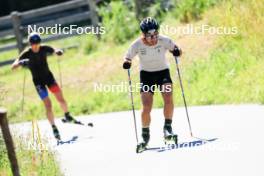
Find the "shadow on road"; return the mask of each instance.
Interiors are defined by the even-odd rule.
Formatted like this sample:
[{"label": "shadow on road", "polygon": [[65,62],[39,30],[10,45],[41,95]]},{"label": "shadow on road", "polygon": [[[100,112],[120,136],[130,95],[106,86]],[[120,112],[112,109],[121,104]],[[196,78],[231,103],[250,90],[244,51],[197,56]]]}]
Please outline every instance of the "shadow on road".
[{"label": "shadow on road", "polygon": [[66,140],[63,141],[59,141],[58,144],[59,145],[67,144],[71,144],[76,142],[78,138],[78,136],[74,136],[69,140],[64,141]]},{"label": "shadow on road", "polygon": [[198,140],[186,142],[179,143],[177,144],[172,144],[162,147],[157,147],[147,148],[147,150],[151,151],[162,152],[166,151],[171,150],[182,148],[192,148],[196,147],[201,146],[214,141],[218,139],[219,138],[205,139],[197,138],[195,139],[199,139]]}]

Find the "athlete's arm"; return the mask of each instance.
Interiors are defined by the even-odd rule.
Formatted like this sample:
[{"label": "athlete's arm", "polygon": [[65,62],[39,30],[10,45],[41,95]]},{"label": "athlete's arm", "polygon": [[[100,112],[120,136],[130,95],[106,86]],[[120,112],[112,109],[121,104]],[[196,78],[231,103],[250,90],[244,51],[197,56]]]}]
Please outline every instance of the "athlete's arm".
[{"label": "athlete's arm", "polygon": [[165,42],[166,47],[173,55],[174,56],[176,57],[181,56],[182,52],[181,50],[171,39],[167,38],[166,37]]},{"label": "athlete's arm", "polygon": [[12,65],[12,69],[15,69],[19,67],[19,66],[23,66],[24,67],[28,66],[29,63],[29,59],[20,59],[22,60],[16,59]]},{"label": "athlete's arm", "polygon": [[18,59],[16,59],[13,63],[11,67],[13,70],[21,66],[26,67],[24,66],[28,66],[29,62],[28,55],[28,51],[25,51],[21,53]]},{"label": "athlete's arm", "polygon": [[138,53],[137,48],[137,44],[135,41],[129,48],[124,58],[123,67],[125,69],[130,69],[132,64],[132,60]]},{"label": "athlete's arm", "polygon": [[46,52],[50,54],[54,54],[54,53],[59,56],[63,55],[63,50],[55,48],[48,46],[44,46],[46,45],[42,46]]}]

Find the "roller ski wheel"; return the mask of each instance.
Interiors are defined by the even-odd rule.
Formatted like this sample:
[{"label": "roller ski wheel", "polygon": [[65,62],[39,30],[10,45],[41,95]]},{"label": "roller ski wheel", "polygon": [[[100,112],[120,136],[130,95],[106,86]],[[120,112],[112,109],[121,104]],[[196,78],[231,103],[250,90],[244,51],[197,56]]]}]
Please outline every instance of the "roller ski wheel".
[{"label": "roller ski wheel", "polygon": [[143,142],[139,144],[138,144],[136,149],[136,153],[141,153],[145,151],[146,149],[147,151],[147,143]]},{"label": "roller ski wheel", "polygon": [[164,141],[165,145],[175,144],[176,146],[178,143],[178,139],[177,135],[176,135],[172,134],[174,135],[169,135],[165,137],[164,136]]}]

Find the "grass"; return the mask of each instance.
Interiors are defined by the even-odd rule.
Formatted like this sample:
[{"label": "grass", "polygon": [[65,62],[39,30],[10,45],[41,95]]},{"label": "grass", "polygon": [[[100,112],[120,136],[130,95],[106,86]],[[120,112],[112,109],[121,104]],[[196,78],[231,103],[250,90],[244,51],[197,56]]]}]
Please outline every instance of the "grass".
[{"label": "grass", "polygon": [[207,92],[200,95],[200,99],[192,100],[198,102],[197,104],[206,104],[247,103],[263,103],[264,86],[263,88],[264,79],[260,75],[260,68],[264,66],[263,63],[264,55],[263,57],[264,38],[260,31],[264,26],[263,13],[264,5],[259,1],[242,1],[244,2],[236,1],[227,1],[217,8],[210,10],[204,16],[208,16],[209,24],[219,26],[236,26],[238,30],[238,34],[233,36],[222,36],[218,37],[218,47],[212,51],[209,57],[205,60],[200,60],[192,64],[188,70],[187,77],[191,78],[191,82],[197,86],[193,87],[196,91],[192,90],[189,91],[196,93],[191,97],[199,97],[198,93]]},{"label": "grass", "polygon": [[[20,169],[20,173],[22,176],[25,175],[29,176],[30,175],[46,176],[47,175],[61,176],[62,175],[56,162],[54,155],[51,151],[45,151],[42,156],[39,151],[35,150],[28,150],[23,138],[17,137],[15,137],[16,151],[18,162]],[[0,176],[11,176],[12,174],[7,155],[4,144],[2,138],[0,138]]]}]

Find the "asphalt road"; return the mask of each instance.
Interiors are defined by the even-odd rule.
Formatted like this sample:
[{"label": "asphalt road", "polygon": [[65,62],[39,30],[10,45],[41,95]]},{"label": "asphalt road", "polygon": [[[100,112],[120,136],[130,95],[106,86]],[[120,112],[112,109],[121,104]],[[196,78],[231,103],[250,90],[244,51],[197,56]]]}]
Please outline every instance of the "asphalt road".
[{"label": "asphalt road", "polygon": [[[231,176],[246,176],[250,175],[257,176],[264,176],[264,171],[263,167],[264,159],[264,106],[256,105],[226,105],[222,106],[212,106],[192,107],[189,109],[190,113],[190,118],[195,138],[190,137],[187,121],[184,108],[176,108],[175,111],[173,125],[174,131],[178,134],[181,147],[176,149],[164,148],[163,136],[162,129],[164,121],[161,109],[152,110],[151,139],[148,147],[159,149],[146,151],[140,154],[136,154],[136,143],[132,113],[128,112],[109,113],[96,115],[77,117],[85,123],[93,122],[95,126],[93,128],[69,124],[63,124],[58,118],[57,122],[63,141],[71,141],[57,147],[55,139],[53,139],[51,129],[47,121],[40,121],[39,124],[42,138],[48,140],[47,148],[56,152],[61,169],[66,176],[85,176],[89,175],[96,176],[124,176],[167,176],[176,175]],[[29,136],[31,129],[31,123],[15,124],[11,128],[24,136]],[[138,130],[140,135],[140,113],[137,111]],[[212,142],[206,142],[205,139],[212,139]],[[194,143],[199,145],[189,145]],[[74,136],[75,140],[71,140]]]}]

